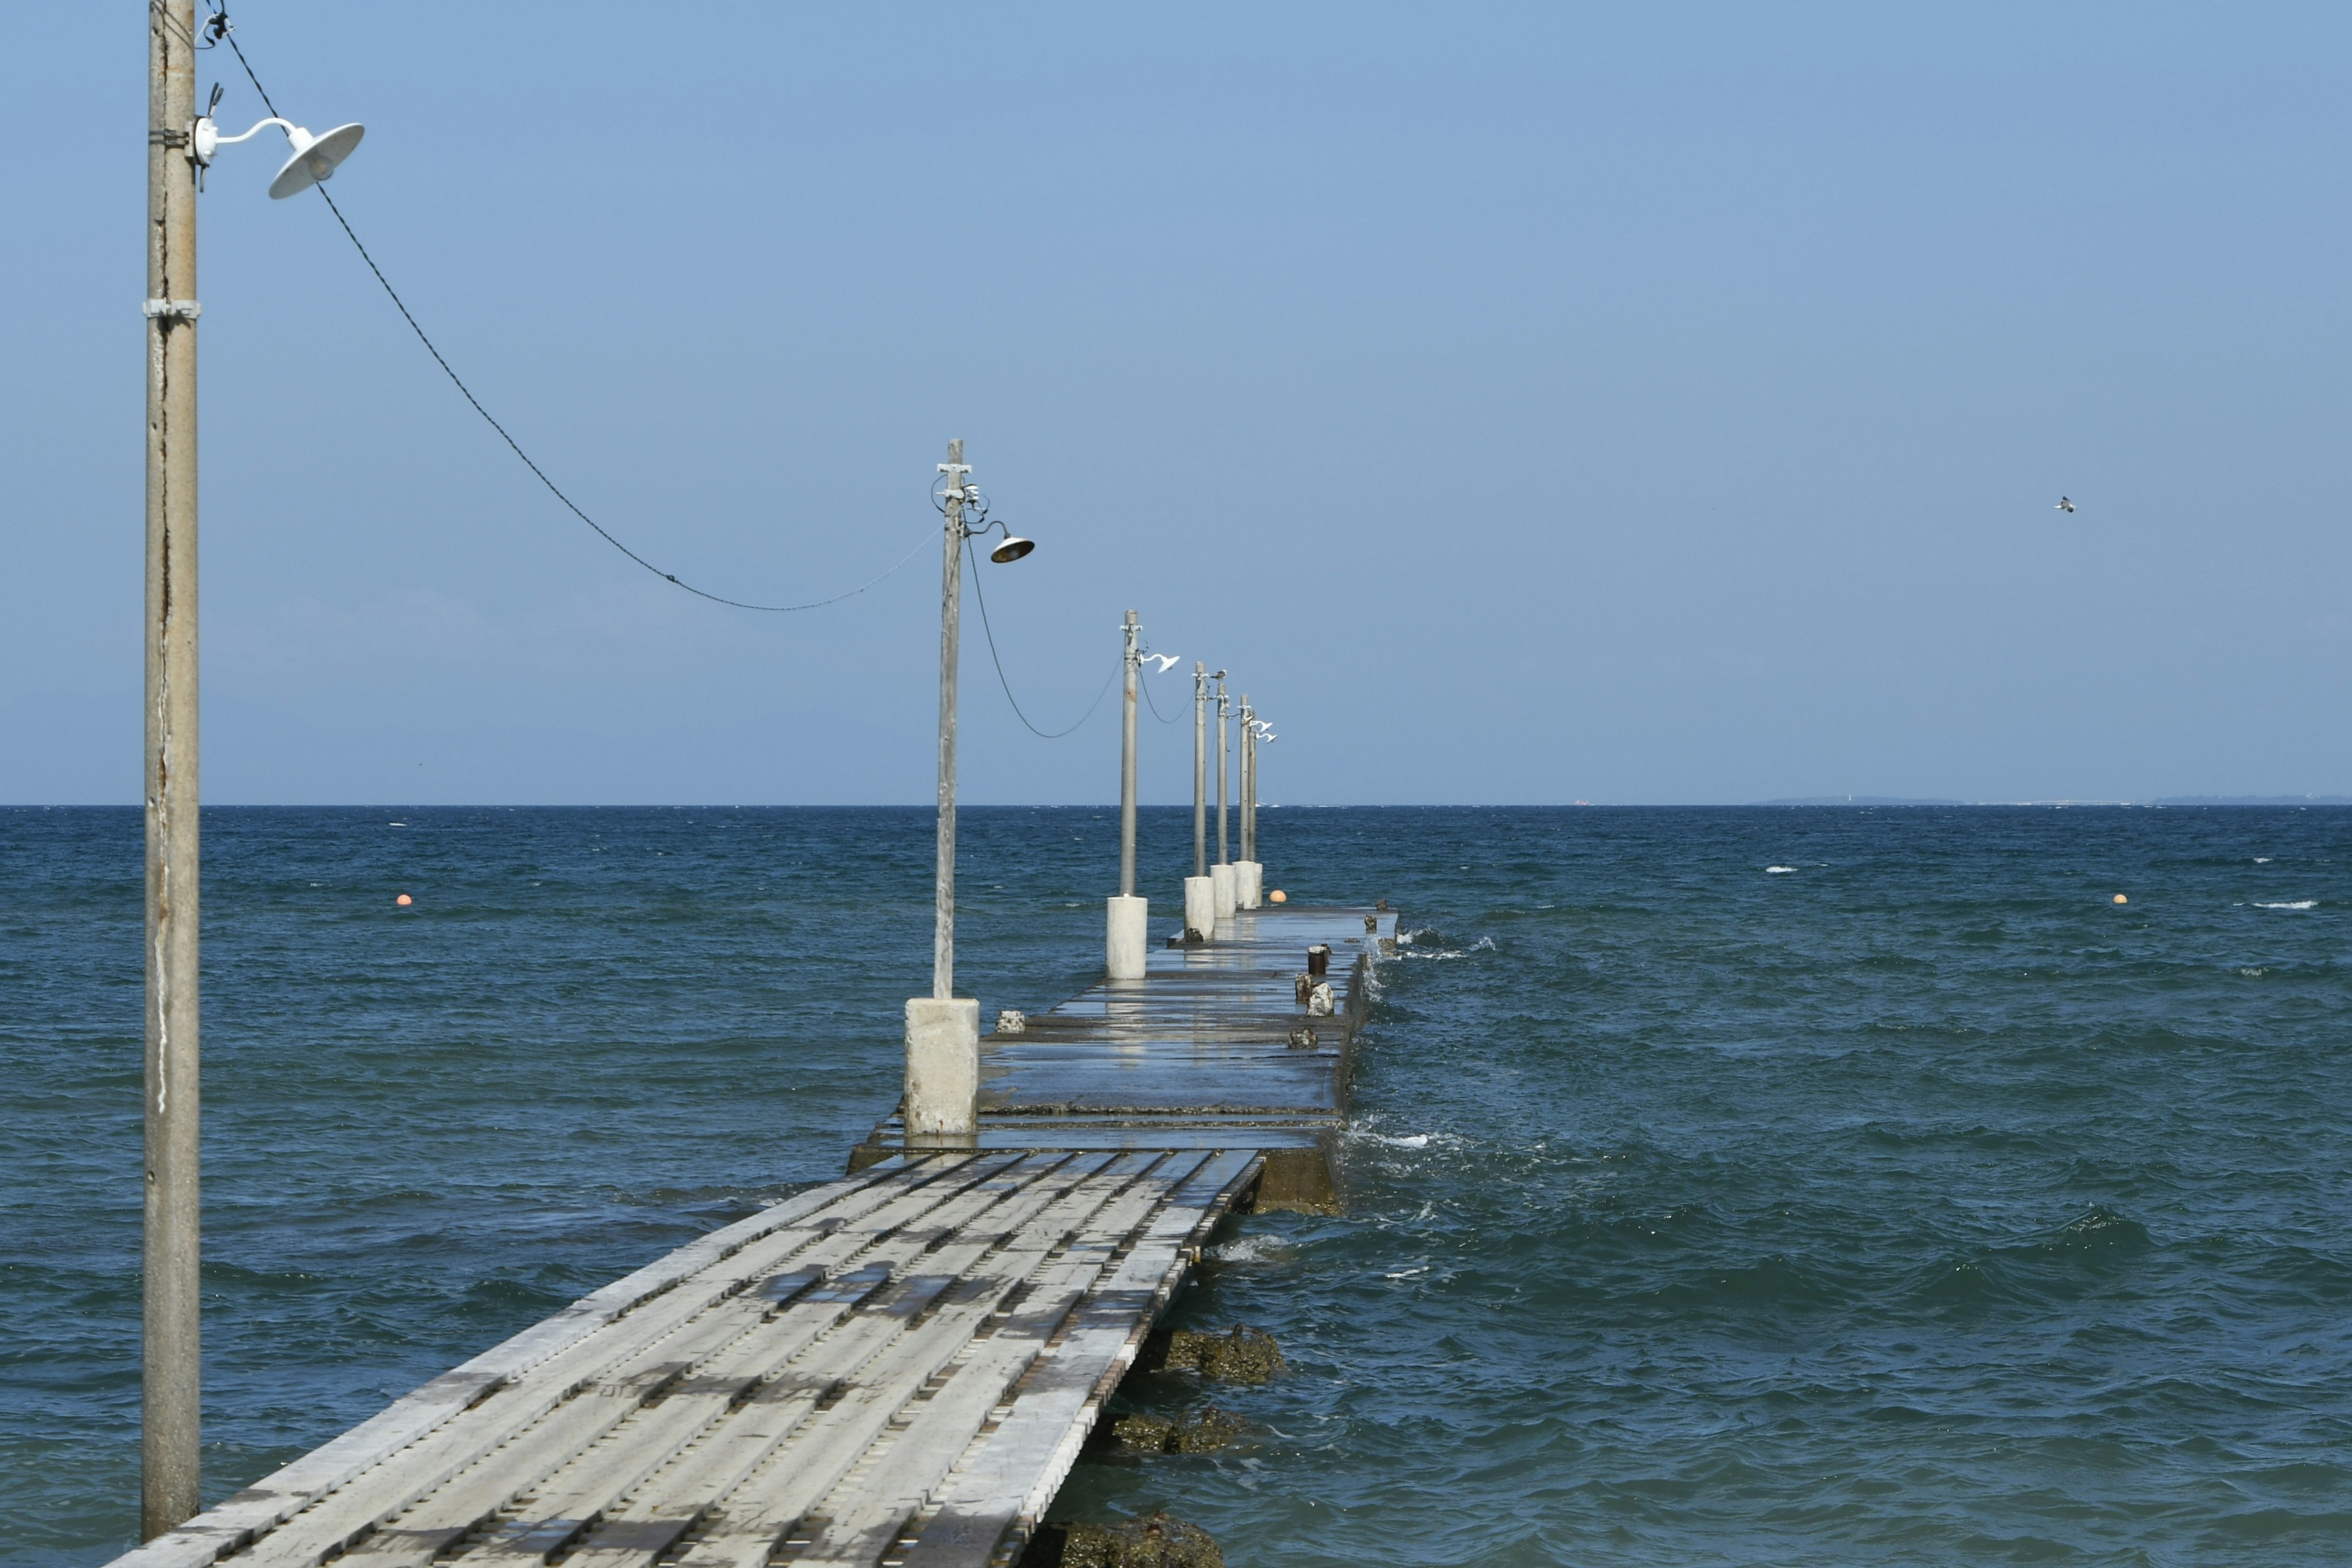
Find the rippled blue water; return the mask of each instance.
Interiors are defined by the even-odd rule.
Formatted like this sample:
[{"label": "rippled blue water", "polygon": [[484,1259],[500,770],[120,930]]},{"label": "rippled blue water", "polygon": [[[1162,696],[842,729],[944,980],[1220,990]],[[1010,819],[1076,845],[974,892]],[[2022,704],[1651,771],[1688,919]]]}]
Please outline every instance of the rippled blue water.
[{"label": "rippled blue water", "polygon": [[[2352,812],[2275,810],[1280,810],[1264,818],[1270,880],[1311,900],[1393,900],[1416,934],[1363,1041],[1345,1217],[1253,1216],[1220,1246],[1177,1320],[1268,1327],[1291,1358],[1279,1383],[1214,1396],[1258,1426],[1251,1447],[1222,1457],[1082,1466],[1061,1505],[1082,1517],[1162,1505],[1213,1530],[1234,1563],[2337,1563],[2352,1558],[2352,1270],[2346,913],[2352,909]],[[206,813],[207,1497],[218,1497],[600,1282],[798,1184],[828,1177],[895,1093],[898,1002],[928,982],[929,816],[908,810],[248,810]],[[136,1493],[139,818],[129,810],[0,812],[0,1563],[91,1564],[129,1543]],[[1116,850],[1109,812],[979,810],[964,818],[962,975],[984,1005],[1045,1006],[1091,979]],[[1173,906],[1189,814],[1146,813],[1147,889]],[[1138,1379],[1128,1398],[1181,1405],[1201,1391]]]}]

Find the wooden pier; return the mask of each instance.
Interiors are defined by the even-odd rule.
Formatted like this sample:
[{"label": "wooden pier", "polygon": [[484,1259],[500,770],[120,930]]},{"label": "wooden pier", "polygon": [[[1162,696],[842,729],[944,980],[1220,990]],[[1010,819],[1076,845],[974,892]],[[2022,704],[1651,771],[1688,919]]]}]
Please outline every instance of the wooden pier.
[{"label": "wooden pier", "polygon": [[[980,1568],[1015,1562],[1076,1460],[1102,1408],[1218,1222],[1239,1208],[1336,1204],[1330,1161],[1375,959],[1396,937],[1393,914],[1362,909],[1289,909],[1240,913],[1209,942],[1155,951],[1144,981],[1103,984],[983,1043],[981,1127],[971,1149],[906,1149],[894,1118],[856,1151],[852,1173],[701,1238],[444,1374],[335,1440],[119,1560],[114,1568],[312,1568],[333,1558],[377,1568],[563,1563],[567,1568],[764,1568],[772,1563]],[[1328,946],[1329,1014],[1313,1012],[1296,982],[1314,945]]]}]

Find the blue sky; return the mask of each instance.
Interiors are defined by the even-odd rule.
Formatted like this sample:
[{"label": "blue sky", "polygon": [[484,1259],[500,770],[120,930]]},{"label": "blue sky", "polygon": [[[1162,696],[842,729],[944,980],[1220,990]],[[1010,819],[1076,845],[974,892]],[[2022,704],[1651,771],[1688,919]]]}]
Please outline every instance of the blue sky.
[{"label": "blue sky", "polygon": [[[1296,802],[1725,801],[1839,793],[2000,798],[2352,791],[2345,190],[2352,12],[2315,6],[933,7],[250,5],[237,34],[282,109],[314,130],[356,118],[370,133],[332,188],[381,262],[481,396],[588,510],[667,569],[738,597],[808,597],[856,584],[933,534],[925,489],[950,435],[1036,554],[988,578],[1004,662],[1033,717],[1066,724],[1098,689],[1131,605],[1156,647],[1231,667],[1283,734],[1265,763],[1266,795]],[[268,201],[272,143],[225,150],[203,202],[205,794],[215,802],[909,802],[930,792],[938,574],[929,554],[856,601],[793,617],[722,611],[648,578],[554,506],[442,381],[317,200]],[[15,16],[15,211],[0,247],[15,305],[0,320],[0,800],[133,801],[139,739],[143,36],[140,7],[67,5]],[[1092,802],[1117,791],[1113,705],[1066,741],[1034,740],[1006,709],[967,605],[966,799]],[[1189,799],[1189,736],[1145,720],[1146,798]],[[231,130],[263,112],[222,50]]]}]

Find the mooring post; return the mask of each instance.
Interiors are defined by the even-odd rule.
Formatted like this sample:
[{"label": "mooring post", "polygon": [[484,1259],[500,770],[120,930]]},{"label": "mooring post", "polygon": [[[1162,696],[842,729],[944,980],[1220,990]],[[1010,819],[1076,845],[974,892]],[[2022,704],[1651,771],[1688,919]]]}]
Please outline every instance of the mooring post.
[{"label": "mooring post", "polygon": [[152,1540],[200,1512],[200,1319],[199,843],[196,175],[190,136],[196,116],[194,0],[153,0],[149,8],[150,107],[146,273],[147,349],[143,794],[145,829],[145,930],[142,1455],[141,1537]]},{"label": "mooring post", "polygon": [[1246,692],[1240,700],[1240,843],[1243,856],[1235,867],[1235,897],[1238,909],[1254,910],[1260,906],[1261,868],[1256,858],[1255,843],[1255,714]]},{"label": "mooring post", "polygon": [[1120,894],[1108,900],[1107,921],[1107,974],[1110,980],[1139,980],[1145,977],[1149,900],[1136,895],[1137,785],[1137,738],[1140,629],[1136,611],[1127,610],[1124,622],[1122,751],[1120,790]]},{"label": "mooring post", "polygon": [[1207,775],[1206,718],[1210,677],[1203,661],[1195,661],[1195,721],[1193,741],[1193,839],[1194,859],[1192,876],[1184,880],[1184,922],[1186,942],[1205,942],[1213,934],[1214,912],[1213,887],[1206,855],[1206,788]]},{"label": "mooring post", "polygon": [[932,995],[907,1001],[904,1124],[908,1143],[967,1147],[976,1131],[978,1002],[952,995],[956,812],[956,748],[961,553],[965,535],[964,505],[970,467],[963,463],[962,439],[950,441],[948,461],[938,466],[945,477],[934,956]]}]

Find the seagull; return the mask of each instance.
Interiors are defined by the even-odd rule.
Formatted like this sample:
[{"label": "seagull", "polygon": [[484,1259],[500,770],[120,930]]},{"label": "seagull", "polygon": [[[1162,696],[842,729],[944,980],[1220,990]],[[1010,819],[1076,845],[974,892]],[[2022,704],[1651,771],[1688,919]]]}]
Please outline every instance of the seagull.
[{"label": "seagull", "polygon": [[1142,661],[1159,660],[1159,669],[1154,673],[1164,673],[1181,659],[1181,655],[1160,655],[1148,653],[1141,656]]},{"label": "seagull", "polygon": [[2070,514],[2075,512],[2077,509],[2071,500],[2065,496],[2062,495],[2061,499],[2054,509]]}]

